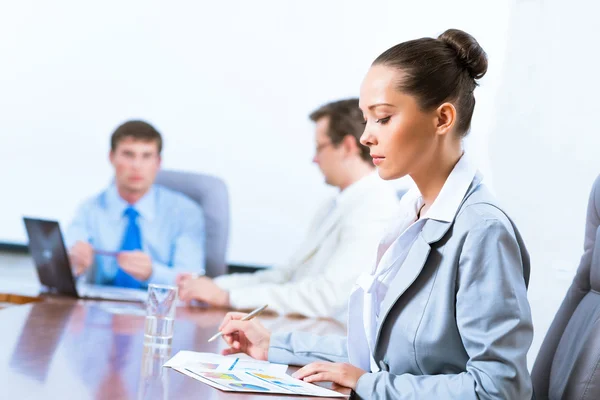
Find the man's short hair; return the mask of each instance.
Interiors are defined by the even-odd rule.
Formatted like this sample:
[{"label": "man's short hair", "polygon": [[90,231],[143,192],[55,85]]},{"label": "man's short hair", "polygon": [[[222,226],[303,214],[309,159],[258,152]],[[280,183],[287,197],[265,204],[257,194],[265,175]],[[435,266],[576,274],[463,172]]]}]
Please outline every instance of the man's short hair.
[{"label": "man's short hair", "polygon": [[159,154],[161,153],[163,144],[161,135],[153,126],[146,122],[139,120],[132,120],[124,123],[117,127],[111,137],[111,150],[115,151],[118,145],[123,139],[128,138],[148,142],[152,141],[156,142]]},{"label": "man's short hair", "polygon": [[314,123],[324,117],[329,117],[329,128],[327,134],[334,145],[339,145],[347,135],[354,137],[360,150],[360,157],[365,161],[371,162],[369,148],[360,144],[360,138],[364,130],[364,118],[362,112],[359,107],[359,102],[358,98],[352,98],[341,100],[325,104],[314,111],[308,116]]}]

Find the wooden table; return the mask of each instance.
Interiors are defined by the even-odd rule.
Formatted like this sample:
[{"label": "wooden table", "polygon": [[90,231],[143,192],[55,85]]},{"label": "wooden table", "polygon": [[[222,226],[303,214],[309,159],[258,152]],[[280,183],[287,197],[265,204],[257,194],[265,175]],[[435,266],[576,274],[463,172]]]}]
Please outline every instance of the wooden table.
[{"label": "wooden table", "polygon": [[[144,319],[142,306],[129,303],[87,301],[60,297],[34,296],[28,291],[30,303],[0,309],[0,399],[78,399],[232,399],[290,399],[298,396],[287,396],[238,394],[222,392],[170,369],[160,368],[165,361],[180,350],[219,352],[224,348],[224,341],[206,342],[214,334],[225,313],[223,310],[204,310],[181,307],[177,311],[173,342],[170,351],[161,352],[145,348],[143,344]],[[317,333],[344,334],[344,328],[341,324],[325,320],[295,319],[271,316],[260,317],[263,323],[273,330],[309,330]],[[0,287],[0,299],[19,298],[18,286],[8,294],[5,281]]]}]

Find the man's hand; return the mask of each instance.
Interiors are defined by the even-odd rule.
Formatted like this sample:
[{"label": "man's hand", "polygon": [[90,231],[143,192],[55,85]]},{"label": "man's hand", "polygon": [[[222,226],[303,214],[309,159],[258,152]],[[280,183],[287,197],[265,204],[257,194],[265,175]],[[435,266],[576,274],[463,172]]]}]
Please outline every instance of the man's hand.
[{"label": "man's hand", "polygon": [[216,307],[227,307],[230,305],[229,300],[229,293],[216,285],[212,279],[203,276],[198,278],[188,277],[178,277],[177,280],[179,288],[179,297],[182,301],[189,302],[192,300],[197,300]]},{"label": "man's hand", "polygon": [[85,272],[92,264],[94,259],[94,249],[89,243],[81,241],[77,241],[74,246],[72,246],[69,252],[69,256],[71,264],[76,276],[78,276]]},{"label": "man's hand", "polygon": [[176,276],[176,280],[175,282],[177,286],[181,285],[186,281],[190,279],[195,279],[201,276],[197,273],[184,272],[186,273],[180,273]]},{"label": "man's hand", "polygon": [[141,251],[123,251],[118,253],[117,260],[118,264],[123,270],[136,279],[140,281],[146,281],[152,276],[152,261],[149,255]]}]

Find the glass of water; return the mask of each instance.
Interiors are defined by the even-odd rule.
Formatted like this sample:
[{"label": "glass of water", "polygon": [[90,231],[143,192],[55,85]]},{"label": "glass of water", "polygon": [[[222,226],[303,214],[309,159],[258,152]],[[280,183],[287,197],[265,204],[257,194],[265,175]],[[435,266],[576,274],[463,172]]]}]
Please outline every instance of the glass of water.
[{"label": "glass of water", "polygon": [[144,344],[152,346],[170,346],[172,341],[178,290],[176,286],[150,284],[148,287],[148,296],[146,306],[145,335]]}]

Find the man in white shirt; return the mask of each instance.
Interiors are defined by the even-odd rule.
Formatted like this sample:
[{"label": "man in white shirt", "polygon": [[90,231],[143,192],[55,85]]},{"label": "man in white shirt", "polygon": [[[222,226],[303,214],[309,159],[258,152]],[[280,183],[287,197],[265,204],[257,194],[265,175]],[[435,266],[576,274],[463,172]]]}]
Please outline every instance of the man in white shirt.
[{"label": "man in white shirt", "polygon": [[316,124],[314,161],[319,167],[325,178],[327,184],[337,187],[340,191],[334,198],[326,202],[317,213],[309,229],[306,239],[287,263],[271,269],[250,274],[236,274],[219,277],[213,280],[206,277],[195,278],[188,274],[178,276],[179,297],[185,301],[197,300],[214,306],[241,309],[252,309],[268,303],[270,309],[281,314],[298,314],[303,316],[345,319],[348,298],[358,275],[371,270],[376,254],[377,246],[384,229],[397,209],[398,201],[395,190],[377,176],[368,149],[358,142],[364,129],[362,113],[358,106],[358,99],[349,99],[326,104],[312,113],[310,117]]}]

